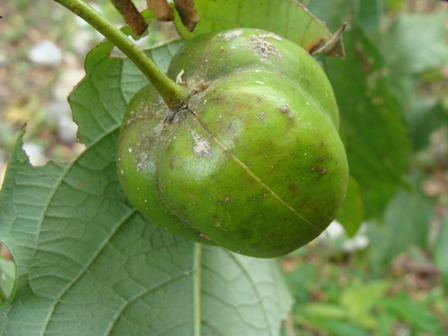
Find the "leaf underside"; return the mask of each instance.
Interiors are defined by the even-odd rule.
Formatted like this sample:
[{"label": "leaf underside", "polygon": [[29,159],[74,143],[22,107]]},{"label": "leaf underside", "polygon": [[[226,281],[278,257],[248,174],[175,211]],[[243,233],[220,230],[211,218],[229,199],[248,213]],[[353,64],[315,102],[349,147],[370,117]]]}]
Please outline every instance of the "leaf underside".
[{"label": "leaf underside", "polygon": [[325,23],[319,20],[313,15],[301,4],[297,1],[293,0],[268,0],[252,1],[230,0],[195,0],[195,6],[200,15],[200,21],[193,32],[189,32],[182,24],[180,19],[177,13],[175,13],[175,24],[181,36],[186,39],[190,39],[199,35],[210,32],[240,27],[256,28],[269,31],[285,37],[298,44],[308,51],[331,40],[333,36],[328,29]]}]

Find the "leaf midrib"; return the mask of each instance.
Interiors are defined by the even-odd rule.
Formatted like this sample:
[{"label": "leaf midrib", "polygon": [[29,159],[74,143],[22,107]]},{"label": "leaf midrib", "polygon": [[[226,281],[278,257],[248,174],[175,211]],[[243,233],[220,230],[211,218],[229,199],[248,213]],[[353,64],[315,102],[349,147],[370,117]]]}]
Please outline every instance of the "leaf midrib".
[{"label": "leaf midrib", "polygon": [[201,280],[202,272],[201,274],[202,264],[202,244],[198,243],[195,243],[194,258],[195,256],[194,263],[194,336],[200,336],[201,334],[202,311],[201,300]]}]

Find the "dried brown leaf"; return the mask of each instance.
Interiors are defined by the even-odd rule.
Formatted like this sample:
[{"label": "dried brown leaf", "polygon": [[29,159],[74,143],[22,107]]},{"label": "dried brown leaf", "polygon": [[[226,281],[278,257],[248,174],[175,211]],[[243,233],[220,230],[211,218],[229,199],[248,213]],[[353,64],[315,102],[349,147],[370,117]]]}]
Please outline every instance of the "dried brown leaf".
[{"label": "dried brown leaf", "polygon": [[147,6],[154,14],[156,19],[160,21],[173,21],[174,19],[172,8],[167,4],[167,0],[146,0],[147,4]]},{"label": "dried brown leaf", "polygon": [[110,0],[115,7],[120,13],[123,17],[128,25],[129,25],[134,33],[138,35],[142,35],[148,28],[148,24],[144,18],[135,6],[131,0]]},{"label": "dried brown leaf", "polygon": [[310,51],[311,55],[323,54],[327,56],[331,56],[340,57],[341,59],[345,59],[345,52],[344,47],[342,41],[342,36],[347,24],[345,22],[342,27],[335,33],[329,41],[322,41],[315,47]]},{"label": "dried brown leaf", "polygon": [[174,0],[175,7],[178,12],[181,19],[182,23],[187,29],[188,31],[192,32],[199,21],[200,19],[195,7],[194,0]]}]

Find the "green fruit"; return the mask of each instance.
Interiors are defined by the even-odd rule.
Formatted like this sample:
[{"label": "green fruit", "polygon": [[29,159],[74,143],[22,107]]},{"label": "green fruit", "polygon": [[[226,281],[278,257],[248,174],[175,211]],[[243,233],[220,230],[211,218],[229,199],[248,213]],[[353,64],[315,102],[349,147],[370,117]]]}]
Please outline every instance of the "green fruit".
[{"label": "green fruit", "polygon": [[169,110],[153,87],[149,85],[138,92],[130,102],[123,123],[118,144],[118,173],[125,193],[136,208],[152,222],[186,238],[202,243],[221,246],[241,254],[263,258],[276,257],[289,253],[317,237],[335,217],[344,201],[348,179],[348,167],[344,147],[338,135],[339,121],[337,106],[332,89],[324,73],[315,60],[296,44],[269,32],[252,29],[236,29],[202,36],[186,43],[173,58],[168,74],[188,89],[191,95],[187,108],[174,112]]}]

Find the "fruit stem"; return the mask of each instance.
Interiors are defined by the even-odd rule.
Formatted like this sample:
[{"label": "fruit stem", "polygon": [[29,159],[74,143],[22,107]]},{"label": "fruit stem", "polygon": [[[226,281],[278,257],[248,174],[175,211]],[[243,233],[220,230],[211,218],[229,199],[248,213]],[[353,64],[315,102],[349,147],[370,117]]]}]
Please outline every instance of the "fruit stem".
[{"label": "fruit stem", "polygon": [[188,99],[188,95],[186,91],[172,80],[156,66],[154,62],[132,41],[121,31],[93,8],[82,0],[54,0],[84,20],[105,37],[126,55],[141,71],[153,85],[162,97],[170,109],[177,110],[185,105]]}]

